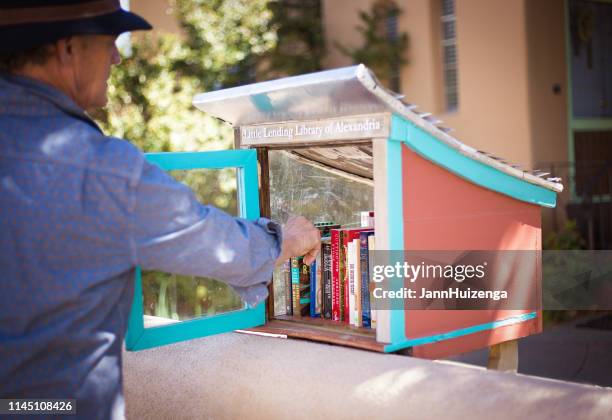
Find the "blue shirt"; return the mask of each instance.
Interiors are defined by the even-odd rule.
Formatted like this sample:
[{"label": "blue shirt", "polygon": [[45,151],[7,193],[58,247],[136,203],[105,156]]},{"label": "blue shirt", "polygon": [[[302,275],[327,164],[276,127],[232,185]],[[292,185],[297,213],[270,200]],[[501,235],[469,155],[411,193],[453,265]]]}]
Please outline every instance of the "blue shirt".
[{"label": "blue shirt", "polygon": [[125,140],[105,136],[96,125],[71,99],[52,87],[30,79],[2,74],[0,82],[0,398],[77,398],[77,413],[84,418],[122,417],[124,408],[122,392],[121,351],[133,295],[134,267],[217,278],[233,286],[248,304],[255,305],[267,296],[267,285],[280,250],[280,234],[267,228],[267,221],[252,222],[232,217],[213,207],[200,204],[190,189],[174,180],[156,166],[147,162],[141,152]]}]

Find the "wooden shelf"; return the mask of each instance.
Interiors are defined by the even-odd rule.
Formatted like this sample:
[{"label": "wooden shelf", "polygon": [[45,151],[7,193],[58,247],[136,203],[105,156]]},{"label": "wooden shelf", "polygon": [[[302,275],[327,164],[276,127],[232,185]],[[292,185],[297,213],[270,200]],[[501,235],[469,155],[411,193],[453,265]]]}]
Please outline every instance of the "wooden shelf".
[{"label": "wooden shelf", "polygon": [[319,318],[288,316],[282,315],[270,320],[264,325],[246,330],[251,333],[274,334],[289,337],[345,346],[378,352],[384,352],[384,344],[376,342],[376,335],[375,330],[365,328],[355,327],[342,322],[332,321]]}]

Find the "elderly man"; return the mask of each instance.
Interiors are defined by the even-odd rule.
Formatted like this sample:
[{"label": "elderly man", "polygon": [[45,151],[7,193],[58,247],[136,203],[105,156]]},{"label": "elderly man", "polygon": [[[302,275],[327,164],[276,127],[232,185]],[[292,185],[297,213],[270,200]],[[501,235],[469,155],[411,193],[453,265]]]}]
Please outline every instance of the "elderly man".
[{"label": "elderly man", "polygon": [[[121,350],[133,293],[134,266],[183,274],[215,277],[233,286],[247,304],[255,305],[264,298],[274,265],[288,257],[302,255],[312,262],[319,247],[319,233],[305,218],[294,218],[282,229],[265,218],[252,222],[230,216],[214,208],[200,204],[191,191],[145,160],[141,152],[124,140],[105,136],[85,112],[105,105],[109,69],[120,60],[115,44],[116,35],[126,31],[151,29],[145,20],[120,8],[117,0],[17,0],[0,2],[0,268],[0,398],[77,398],[77,413],[84,418],[123,417]],[[212,249],[217,246],[233,248],[233,261],[221,260]]]}]

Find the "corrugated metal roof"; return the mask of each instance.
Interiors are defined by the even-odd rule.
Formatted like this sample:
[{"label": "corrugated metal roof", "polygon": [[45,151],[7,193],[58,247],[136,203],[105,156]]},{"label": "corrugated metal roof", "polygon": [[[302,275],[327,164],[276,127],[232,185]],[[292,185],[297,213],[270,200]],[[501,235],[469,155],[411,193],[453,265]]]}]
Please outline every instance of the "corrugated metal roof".
[{"label": "corrugated metal roof", "polygon": [[527,182],[558,192],[564,190],[559,178],[548,177],[548,173],[536,170],[527,171],[492,154],[477,150],[459,141],[450,134],[452,130],[440,125],[441,121],[429,113],[415,111],[418,106],[404,102],[402,96],[385,89],[367,67],[361,64],[359,65],[269,81],[204,93],[196,95],[193,102],[196,107],[235,126],[277,122],[319,119],[382,112],[391,112],[399,115],[466,156]]}]

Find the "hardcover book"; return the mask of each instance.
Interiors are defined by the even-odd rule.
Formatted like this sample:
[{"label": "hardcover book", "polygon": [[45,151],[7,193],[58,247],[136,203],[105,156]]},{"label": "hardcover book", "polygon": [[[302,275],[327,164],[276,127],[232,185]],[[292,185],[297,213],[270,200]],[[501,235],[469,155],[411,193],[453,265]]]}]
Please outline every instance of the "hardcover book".
[{"label": "hardcover book", "polygon": [[332,319],[332,259],[330,238],[323,238],[321,241],[322,277],[322,316],[326,319]]},{"label": "hardcover book", "polygon": [[291,260],[287,259],[283,264],[283,268],[282,272],[284,288],[285,292],[285,315],[293,315],[292,300],[292,291],[291,282],[292,284],[291,275]]},{"label": "hardcover book", "polygon": [[310,300],[310,266],[303,263],[303,257],[291,258],[292,293],[293,305],[293,315],[304,316],[309,316]]},{"label": "hardcover book", "polygon": [[341,288],[343,307],[347,309],[342,313],[346,315],[343,319],[346,323],[349,323],[349,293],[348,272],[347,267],[348,245],[351,242],[355,239],[358,239],[361,232],[371,230],[371,228],[349,228],[340,230],[340,236],[342,245],[340,249],[340,275],[344,276],[340,278],[342,283]]},{"label": "hardcover book", "polygon": [[340,296],[340,250],[342,247],[340,240],[341,229],[331,229],[331,262],[332,266],[331,275],[332,273],[331,282],[332,306],[332,320],[337,321],[341,321]]},{"label": "hardcover book", "polygon": [[374,231],[366,231],[360,233],[360,253],[361,275],[361,288],[362,326],[365,327],[371,327],[372,325],[371,319],[369,286],[370,281],[369,262],[369,257],[370,243],[371,241],[373,246],[374,236]]}]

